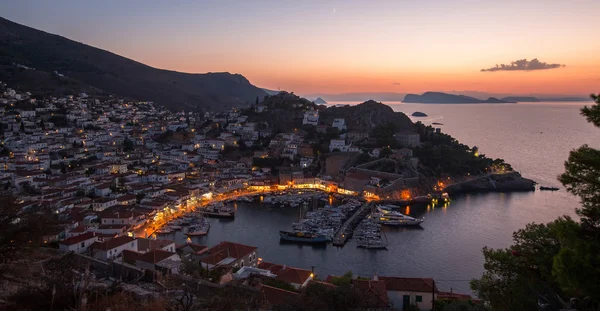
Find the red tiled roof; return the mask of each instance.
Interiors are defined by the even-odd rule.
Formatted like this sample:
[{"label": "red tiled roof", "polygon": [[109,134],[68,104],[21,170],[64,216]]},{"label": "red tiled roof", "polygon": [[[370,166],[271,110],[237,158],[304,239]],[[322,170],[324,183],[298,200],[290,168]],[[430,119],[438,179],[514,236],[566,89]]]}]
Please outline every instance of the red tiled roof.
[{"label": "red tiled roof", "polygon": [[117,201],[121,202],[125,201],[134,200],[136,199],[136,195],[131,194],[128,194],[121,196],[117,198]]},{"label": "red tiled roof", "polygon": [[122,251],[123,261],[131,264],[135,264],[136,260],[142,256],[143,254],[141,253],[129,250],[124,250],[123,253]]},{"label": "red tiled roof", "polygon": [[230,242],[222,242],[206,251],[209,255],[201,260],[203,263],[215,265],[224,259],[230,257],[234,258],[239,259],[249,254],[257,249],[257,247],[251,246]]},{"label": "red tiled roof", "polygon": [[97,242],[92,245],[92,248],[101,250],[106,251],[120,246],[131,242],[134,240],[132,237],[126,236],[120,236],[101,243]]},{"label": "red tiled roof", "polygon": [[190,247],[195,253],[200,253],[205,251],[209,248],[207,246],[191,243],[185,243],[187,244],[177,245],[176,248],[178,249],[182,249],[186,247]]},{"label": "red tiled roof", "polygon": [[319,284],[329,288],[334,289],[339,287],[331,283],[324,281],[318,281],[312,280],[308,283],[311,284]]},{"label": "red tiled roof", "polygon": [[169,240],[163,239],[159,240],[155,240],[143,238],[138,238],[138,250],[143,251],[151,250],[156,249],[160,249],[176,242]]},{"label": "red tiled roof", "polygon": [[467,294],[463,294],[448,292],[438,292],[437,297],[437,299],[455,300],[466,301],[470,300],[473,298],[471,296]]},{"label": "red tiled roof", "polygon": [[260,288],[264,298],[270,305],[281,305],[299,298],[300,296],[299,294],[294,292],[285,290],[278,288],[262,284]]},{"label": "red tiled roof", "polygon": [[98,226],[98,229],[122,229],[127,227],[129,225],[123,224],[103,224]]},{"label": "red tiled roof", "polygon": [[74,228],[69,231],[71,233],[82,233],[86,231],[87,229],[87,227],[83,225],[80,225]]},{"label": "red tiled roof", "polygon": [[174,255],[176,255],[176,253],[169,252],[162,250],[158,249],[154,249],[146,253],[139,256],[138,256],[137,260],[149,263],[158,263]]},{"label": "red tiled roof", "polygon": [[307,270],[291,267],[265,262],[261,262],[257,267],[261,269],[266,269],[270,271],[276,275],[276,279],[290,283],[298,284],[302,284],[309,278],[312,273],[310,270]]},{"label": "red tiled roof", "polygon": [[362,302],[364,307],[375,308],[385,308],[390,306],[389,299],[387,294],[386,283],[380,280],[379,281],[371,280],[361,280],[357,279],[352,282],[355,290],[360,297],[360,301]]},{"label": "red tiled roof", "polygon": [[[429,278],[410,278],[394,277],[390,277],[380,276],[378,280],[385,281],[387,289],[390,291],[399,291],[418,292],[422,292],[431,293],[433,289],[433,279]],[[435,292],[439,292],[438,291],[437,287],[434,288]]]},{"label": "red tiled roof", "polygon": [[91,239],[95,239],[97,237],[96,236],[95,232],[88,232],[86,233],[68,238],[60,242],[60,244],[67,245],[74,245],[81,242]]}]

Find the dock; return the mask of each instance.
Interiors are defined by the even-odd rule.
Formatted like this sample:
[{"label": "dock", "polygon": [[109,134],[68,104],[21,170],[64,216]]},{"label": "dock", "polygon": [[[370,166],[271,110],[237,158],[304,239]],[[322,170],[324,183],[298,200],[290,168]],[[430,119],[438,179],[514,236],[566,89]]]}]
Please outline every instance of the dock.
[{"label": "dock", "polygon": [[345,244],[352,235],[356,227],[365,216],[370,212],[371,208],[370,202],[361,207],[348,219],[344,223],[340,228],[336,234],[333,240],[333,246],[344,246]]}]

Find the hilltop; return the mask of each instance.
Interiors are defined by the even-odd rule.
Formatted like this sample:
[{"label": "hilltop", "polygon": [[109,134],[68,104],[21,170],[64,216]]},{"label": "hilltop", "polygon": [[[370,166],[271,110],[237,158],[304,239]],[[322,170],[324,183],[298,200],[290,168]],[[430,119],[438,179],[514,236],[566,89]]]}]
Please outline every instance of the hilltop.
[{"label": "hilltop", "polygon": [[402,129],[413,130],[413,124],[409,117],[400,112],[394,112],[391,107],[379,102],[369,100],[358,105],[338,107],[331,107],[320,110],[320,122],[330,125],[334,118],[345,118],[348,127],[348,131],[365,131],[369,132],[378,124],[392,123],[396,125],[397,129]]},{"label": "hilltop", "polygon": [[267,122],[273,125],[275,130],[286,131],[290,131],[296,128],[301,128],[304,112],[309,109],[319,110],[320,118],[319,124],[324,124],[331,125],[334,118],[345,118],[348,129],[348,131],[365,131],[370,132],[377,124],[392,123],[396,124],[398,129],[413,129],[413,123],[406,115],[400,112],[394,112],[390,106],[371,100],[354,106],[349,105],[341,107],[327,107],[323,105],[318,105],[306,99],[291,93],[282,91],[276,95],[266,96],[261,105],[267,107],[266,111],[260,114],[254,113],[249,116],[249,121],[260,122]]},{"label": "hilltop", "polygon": [[266,95],[265,91],[252,85],[244,76],[238,74],[220,73],[192,74],[154,68],[119,55],[56,35],[48,33],[0,18],[0,80],[8,83],[18,89],[30,91],[35,95],[60,95],[85,93],[103,95],[111,94],[143,101],[153,101],[173,109],[221,109],[232,106],[246,105]]},{"label": "hilltop", "polygon": [[477,98],[468,96],[460,95],[449,94],[440,92],[426,92],[421,95],[411,94],[407,94],[402,102],[409,103],[428,103],[451,104],[467,104],[490,103],[510,103],[510,102],[491,97],[486,100],[482,100]]}]

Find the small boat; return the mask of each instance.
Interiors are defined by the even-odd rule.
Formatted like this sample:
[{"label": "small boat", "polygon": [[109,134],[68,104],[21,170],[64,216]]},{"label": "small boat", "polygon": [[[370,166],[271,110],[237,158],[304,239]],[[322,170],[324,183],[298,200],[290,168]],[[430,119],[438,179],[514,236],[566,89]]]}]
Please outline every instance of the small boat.
[{"label": "small boat", "polygon": [[288,241],[303,243],[312,243],[310,244],[327,243],[328,239],[325,235],[318,234],[299,232],[280,231],[279,235],[281,240]]},{"label": "small boat", "polygon": [[558,191],[559,189],[560,188],[554,187],[550,187],[540,186],[539,190],[544,191]]},{"label": "small boat", "polygon": [[371,249],[386,249],[387,247],[387,243],[380,239],[366,239],[362,240],[358,240],[357,243],[358,247],[362,248]]}]

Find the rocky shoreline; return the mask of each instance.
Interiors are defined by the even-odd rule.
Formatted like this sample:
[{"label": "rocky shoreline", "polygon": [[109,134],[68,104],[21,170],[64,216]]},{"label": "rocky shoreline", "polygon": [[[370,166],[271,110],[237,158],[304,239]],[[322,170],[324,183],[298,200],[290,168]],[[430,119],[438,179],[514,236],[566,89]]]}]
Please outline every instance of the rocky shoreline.
[{"label": "rocky shoreline", "polygon": [[516,172],[509,172],[511,173],[496,174],[492,174],[475,179],[451,185],[445,188],[444,191],[451,195],[453,194],[468,193],[499,192],[511,192],[534,191],[536,183],[532,180],[522,177],[520,173]]}]

